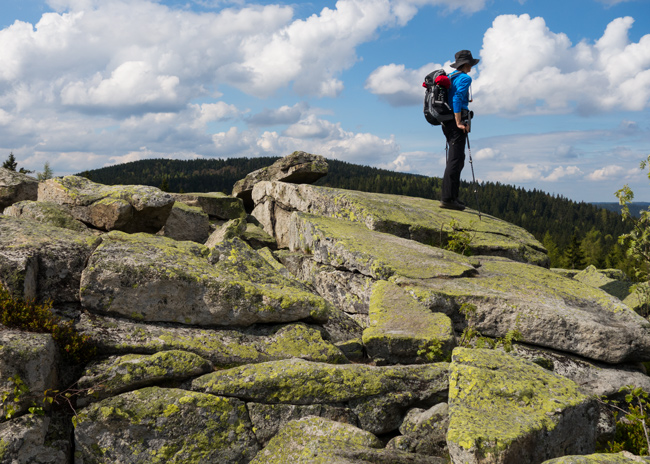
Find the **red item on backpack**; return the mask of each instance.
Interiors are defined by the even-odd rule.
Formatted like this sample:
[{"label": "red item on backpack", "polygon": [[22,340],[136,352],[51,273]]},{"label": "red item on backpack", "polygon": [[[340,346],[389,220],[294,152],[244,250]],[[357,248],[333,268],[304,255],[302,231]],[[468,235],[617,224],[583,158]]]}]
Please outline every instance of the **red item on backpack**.
[{"label": "red item on backpack", "polygon": [[441,75],[435,78],[435,84],[439,85],[445,88],[445,89],[449,89],[451,85],[451,82],[449,78],[445,75]]}]

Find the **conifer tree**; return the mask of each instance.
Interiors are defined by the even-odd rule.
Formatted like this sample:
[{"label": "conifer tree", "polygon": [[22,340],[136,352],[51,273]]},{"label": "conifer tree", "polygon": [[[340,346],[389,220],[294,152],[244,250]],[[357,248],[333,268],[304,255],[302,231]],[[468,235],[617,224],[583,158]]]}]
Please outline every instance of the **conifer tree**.
[{"label": "conifer tree", "polygon": [[585,259],[578,239],[576,234],[572,234],[570,245],[565,249],[564,256],[565,267],[568,269],[584,269],[585,265]]},{"label": "conifer tree", "polygon": [[7,159],[3,164],[2,167],[6,169],[8,169],[12,171],[16,171],[17,169],[17,162],[13,153],[11,151]]}]

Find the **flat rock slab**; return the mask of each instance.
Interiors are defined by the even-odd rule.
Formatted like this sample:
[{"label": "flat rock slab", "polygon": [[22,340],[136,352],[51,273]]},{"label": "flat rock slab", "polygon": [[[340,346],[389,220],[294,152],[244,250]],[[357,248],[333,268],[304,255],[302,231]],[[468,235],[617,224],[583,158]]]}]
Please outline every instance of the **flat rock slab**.
[{"label": "flat rock slab", "polygon": [[200,377],[192,382],[192,389],[221,396],[236,397],[246,401],[273,404],[292,404],[296,405],[345,403],[355,413],[362,428],[373,433],[384,433],[398,429],[405,411],[413,404],[434,404],[439,403],[447,389],[447,363],[441,363],[424,365],[375,367],[357,364],[335,365],[292,359],[244,366],[216,372]]},{"label": "flat rock slab", "polygon": [[185,203],[175,203],[165,224],[158,234],[180,241],[186,240],[200,243],[204,243],[210,235],[210,222],[209,217],[201,208],[186,205]]},{"label": "flat rock slab", "polygon": [[193,325],[231,326],[246,326],[256,323],[292,322],[310,317],[326,322],[328,305],[325,300],[303,289],[301,285],[281,275],[241,240],[235,239],[211,250],[204,246],[191,242],[181,242],[162,237],[139,234],[130,235],[114,231],[103,236],[103,242],[92,255],[82,276],[81,289],[81,303],[90,311],[142,321],[174,322]]},{"label": "flat rock slab", "polygon": [[57,303],[79,301],[79,288],[82,272],[91,254],[101,241],[98,237],[28,220],[0,215],[0,282],[16,296],[43,301],[50,299]]},{"label": "flat rock slab", "polygon": [[368,327],[368,318],[370,298],[375,280],[371,277],[337,268],[330,265],[325,265],[317,262],[303,252],[290,252],[286,250],[280,250],[274,254],[292,275],[299,279],[310,283],[317,293],[325,298],[350,315],[364,327]]},{"label": "flat rock slab", "polygon": [[400,277],[418,279],[433,279],[468,276],[477,274],[470,260],[460,255],[389,234],[373,231],[356,222],[295,212],[291,216],[289,248],[293,251],[299,250],[313,255],[313,259],[317,262],[345,269],[350,272],[357,272],[375,279],[387,280],[393,277]]},{"label": "flat rock slab", "polygon": [[211,372],[214,368],[210,362],[193,353],[175,350],[156,353],[152,355],[136,354],[110,357],[87,366],[78,382],[80,389],[93,389],[94,393],[86,398],[85,404],[91,400],[101,399],[147,386],[151,386],[163,381],[168,382],[179,381]]},{"label": "flat rock slab", "polygon": [[20,217],[24,219],[46,224],[79,232],[88,232],[88,226],[74,218],[67,207],[51,202],[27,201],[21,201],[5,209],[3,214],[7,216],[16,217]]},{"label": "flat rock slab", "polygon": [[75,458],[81,462],[106,463],[127,462],[136,464],[169,463],[183,464],[209,462],[248,463],[259,450],[244,403],[236,399],[220,397],[182,390],[151,387],[110,398],[94,404],[80,411],[76,418],[75,437]]},{"label": "flat rock slab", "polygon": [[451,319],[443,313],[434,313],[412,297],[397,285],[381,280],[374,286],[370,302],[369,327],[363,331],[363,341],[369,356],[378,364],[405,364],[428,363],[449,359],[452,351],[456,345],[456,341]]},{"label": "flat rock slab", "polygon": [[581,455],[565,456],[545,461],[541,464],[627,464],[650,463],[650,458],[646,457],[636,456],[626,451],[614,454],[594,454],[582,456]]},{"label": "flat rock slab", "polygon": [[328,165],[326,160],[322,156],[310,154],[301,151],[297,151],[281,159],[271,165],[248,174],[245,178],[236,182],[233,188],[232,195],[234,197],[242,198],[247,206],[252,206],[251,195],[254,186],[261,181],[277,181],[288,182],[298,184],[311,184],[327,174],[328,170]]},{"label": "flat rock slab", "polygon": [[329,342],[324,340],[319,331],[298,323],[278,326],[254,327],[246,330],[206,329],[146,324],[83,313],[76,327],[81,334],[88,336],[91,343],[96,346],[101,354],[121,354],[138,353],[153,354],[161,351],[180,350],[192,352],[220,367],[229,367],[297,357],[308,360],[330,363],[346,363],[347,361],[339,349]]},{"label": "flat rock slab", "polygon": [[449,414],[450,420],[447,441],[452,461],[458,463],[535,463],[567,454],[585,454],[595,452],[598,413],[597,404],[594,400],[580,393],[576,384],[569,380],[554,374],[532,363],[517,359],[497,350],[487,350],[458,348],[454,351],[450,367]]},{"label": "flat rock slab", "polygon": [[434,456],[441,456],[448,455],[448,450],[446,442],[446,436],[448,431],[449,421],[449,408],[447,403],[440,403],[427,410],[416,408],[409,411],[399,429],[401,434],[393,439],[387,444],[387,448],[398,449],[409,452]]},{"label": "flat rock slab", "polygon": [[38,200],[57,203],[68,207],[75,218],[98,229],[107,231],[114,230],[119,230],[131,233],[141,232],[156,233],[165,225],[174,203],[174,199],[168,194],[155,187],[132,185],[109,186],[95,183],[83,177],[73,176],[59,177],[40,183],[38,193]]},{"label": "flat rock slab", "polygon": [[492,337],[504,337],[510,330],[519,330],[522,336],[522,342],[566,352],[609,363],[636,362],[650,359],[650,323],[618,300],[603,291],[562,276],[543,268],[501,259],[484,259],[478,271],[478,276],[470,278],[444,279],[432,279],[418,282],[402,280],[398,282],[434,311],[446,312],[454,320],[460,323],[464,318],[455,312],[464,303],[473,305],[476,309],[475,328],[484,335]]},{"label": "flat rock slab", "polygon": [[613,278],[606,272],[597,269],[592,265],[577,273],[573,278],[587,285],[601,289],[613,296],[623,301],[630,295],[630,290],[633,285],[633,283],[623,275],[618,278]]},{"label": "flat rock slab", "polygon": [[242,218],[246,218],[246,212],[244,208],[242,200],[225,194],[221,192],[210,192],[208,193],[172,193],[171,195],[176,201],[192,207],[198,207],[210,217],[226,220]]},{"label": "flat rock slab", "polygon": [[639,370],[639,366],[634,364],[626,365],[611,365],[602,363],[590,362],[583,358],[540,348],[536,348],[526,345],[514,344],[511,354],[533,362],[555,373],[571,380],[577,384],[581,392],[587,395],[603,396],[613,399],[620,399],[622,395],[620,392],[621,388],[630,385],[642,388],[646,391],[650,391],[650,377]]},{"label": "flat rock slab", "polygon": [[319,417],[308,417],[288,423],[253,460],[252,464],[301,463],[325,463],[366,464],[375,463],[408,464],[445,464],[445,459],[412,454],[401,451],[384,449],[381,441],[374,435],[349,424],[337,422]]},{"label": "flat rock slab", "polygon": [[246,405],[253,425],[255,434],[259,442],[262,446],[266,446],[271,439],[285,426],[290,422],[310,416],[315,416],[356,426],[358,422],[356,416],[349,407],[342,405],[319,404],[309,405],[275,404],[268,404],[248,402]]},{"label": "flat rock slab", "polygon": [[38,195],[38,188],[39,184],[38,180],[24,174],[4,168],[0,168],[0,211],[14,203],[26,200],[36,200]]},{"label": "flat rock slab", "polygon": [[482,220],[471,210],[460,212],[440,208],[438,201],[406,196],[371,193],[307,185],[295,185],[279,182],[261,182],[256,185],[251,195],[256,206],[253,213],[263,224],[268,233],[273,232],[277,239],[283,236],[284,221],[283,211],[298,211],[360,222],[370,229],[391,234],[430,245],[443,246],[447,244],[452,230],[449,223],[456,221],[459,230],[467,232],[471,237],[470,249],[473,255],[494,255],[548,267],[550,262],[543,245],[524,229],[488,215],[482,215]]},{"label": "flat rock slab", "polygon": [[[0,332],[0,392],[9,392],[9,397],[0,404],[0,417],[5,418],[6,415],[15,416],[20,413],[25,412],[32,406],[32,395],[36,398],[43,398],[45,390],[52,390],[57,388],[57,370],[58,352],[57,347],[51,335],[25,332],[3,328]],[[23,395],[17,398],[14,395],[14,388],[19,386],[16,379],[29,390],[30,395]]]},{"label": "flat rock slab", "polygon": [[51,421],[48,417],[29,414],[0,424],[0,462],[11,464],[17,463],[42,464],[68,464],[71,460],[66,451],[57,448],[56,444],[48,443],[48,429]]}]

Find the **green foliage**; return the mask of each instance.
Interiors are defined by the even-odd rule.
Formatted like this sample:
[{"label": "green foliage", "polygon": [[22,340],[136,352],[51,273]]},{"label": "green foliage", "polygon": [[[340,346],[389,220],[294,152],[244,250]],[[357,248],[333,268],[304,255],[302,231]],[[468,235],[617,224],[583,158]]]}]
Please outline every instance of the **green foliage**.
[{"label": "green foliage", "polygon": [[4,161],[2,167],[9,170],[14,171],[18,170],[17,169],[17,162],[15,156],[11,151],[7,159],[7,160]]},{"label": "green foliage", "polygon": [[605,445],[599,447],[597,451],[603,453],[617,453],[623,451],[627,451],[640,456],[645,456],[649,455],[650,443],[650,434],[649,432],[650,422],[648,414],[649,410],[649,393],[639,387],[629,385],[621,388],[619,391],[625,393],[624,405],[606,400],[601,400],[601,402],[608,405],[615,410],[615,414],[617,419],[615,437]]},{"label": "green foliage", "polygon": [[37,179],[40,181],[44,181],[53,177],[53,172],[48,161],[46,161],[44,165],[44,169],[43,172],[41,172],[37,173]]},{"label": "green foliage", "polygon": [[441,340],[437,339],[431,339],[421,345],[419,350],[417,351],[417,355],[423,358],[429,362],[433,362],[444,358],[444,355],[442,347],[443,344]]},{"label": "green foliage", "polygon": [[17,162],[15,156],[11,151],[6,161],[2,163],[4,164],[1,166],[6,169],[8,169],[12,171],[17,171],[24,174],[30,174],[34,172],[21,167],[18,171],[17,168]]},{"label": "green foliage", "polygon": [[[449,224],[451,231],[448,235],[448,237],[445,249],[462,255],[469,256],[471,255],[470,246],[475,234],[473,234],[461,228],[459,223],[454,219],[452,219]],[[473,220],[470,224],[470,227],[473,223]]]},{"label": "green foliage", "polygon": [[65,359],[74,364],[86,362],[96,354],[96,348],[89,343],[89,337],[79,334],[76,330],[72,321],[64,321],[51,313],[52,302],[46,302],[42,304],[13,297],[5,288],[0,286],[0,324],[9,327],[31,332],[44,333],[51,333]]},{"label": "green foliage", "polygon": [[581,247],[581,243],[578,239],[576,233],[571,237],[571,241],[568,246],[565,250],[563,257],[563,267],[569,269],[577,269],[581,270],[586,267],[584,254]]},{"label": "green foliage", "polygon": [[[650,307],[650,210],[641,211],[639,217],[633,216],[630,212],[629,205],[634,198],[634,194],[627,184],[623,188],[616,192],[619,202],[622,206],[622,212],[623,220],[632,224],[632,228],[630,232],[623,234],[619,237],[619,243],[624,247],[626,256],[630,259],[632,264],[631,273],[632,278],[639,283],[633,290],[637,291],[647,311]],[[650,180],[650,154],[646,160],[642,161],[640,165],[641,169],[648,168],[648,177]]]}]

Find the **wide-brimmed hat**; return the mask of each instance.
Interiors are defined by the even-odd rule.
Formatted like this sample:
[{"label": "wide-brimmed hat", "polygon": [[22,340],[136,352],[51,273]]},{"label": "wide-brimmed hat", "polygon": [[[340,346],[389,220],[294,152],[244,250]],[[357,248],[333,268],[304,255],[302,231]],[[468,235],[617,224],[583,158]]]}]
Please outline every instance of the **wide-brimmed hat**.
[{"label": "wide-brimmed hat", "polygon": [[456,69],[464,64],[470,63],[473,67],[481,60],[477,59],[474,59],[470,50],[461,50],[455,54],[455,62],[450,65],[451,67]]}]

